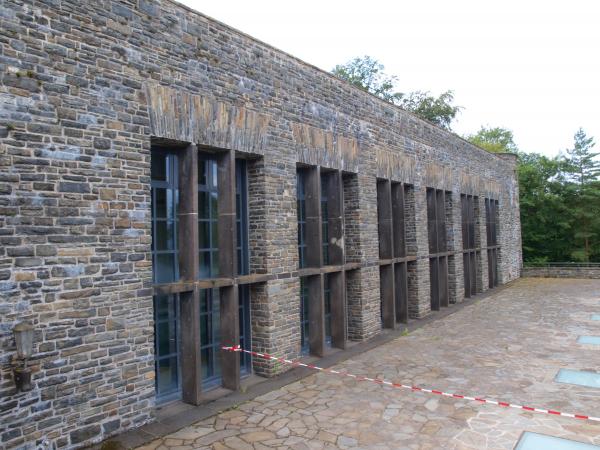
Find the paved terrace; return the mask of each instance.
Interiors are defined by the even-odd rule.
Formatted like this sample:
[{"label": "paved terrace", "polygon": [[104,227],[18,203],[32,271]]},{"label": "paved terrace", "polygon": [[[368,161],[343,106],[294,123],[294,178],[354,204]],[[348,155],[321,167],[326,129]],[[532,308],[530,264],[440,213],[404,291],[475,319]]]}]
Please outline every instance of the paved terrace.
[{"label": "paved terrace", "polygon": [[[471,395],[478,395],[526,405],[598,416],[600,411],[600,389],[554,382],[554,378],[560,368],[600,371],[600,345],[584,345],[576,342],[580,335],[600,335],[600,321],[591,320],[592,315],[600,313],[600,280],[546,279],[521,279],[509,287],[411,333],[339,364],[334,368],[356,374]],[[145,445],[143,449],[182,449],[186,448],[243,449],[287,448],[302,449],[340,448],[398,449],[513,449],[524,430],[600,445],[600,423],[564,418],[388,388],[322,373],[318,373]]]}]

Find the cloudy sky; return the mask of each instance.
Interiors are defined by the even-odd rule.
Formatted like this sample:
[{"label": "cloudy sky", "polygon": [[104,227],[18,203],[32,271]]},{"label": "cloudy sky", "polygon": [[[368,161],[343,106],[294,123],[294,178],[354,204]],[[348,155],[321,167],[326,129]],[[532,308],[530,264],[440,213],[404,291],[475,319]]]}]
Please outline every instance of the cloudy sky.
[{"label": "cloudy sky", "polygon": [[454,90],[456,103],[464,108],[452,129],[462,135],[476,132],[481,125],[506,127],[514,131],[516,143],[523,150],[554,155],[572,145],[574,132],[581,126],[600,144],[600,0],[545,1],[505,0],[500,1],[424,0],[407,2],[384,0],[359,1],[303,0],[297,3],[278,0],[215,0],[211,1],[179,0],[187,5],[325,70],[358,56],[369,55],[384,63],[387,73],[398,76],[398,91],[427,90],[437,95],[448,89]]}]

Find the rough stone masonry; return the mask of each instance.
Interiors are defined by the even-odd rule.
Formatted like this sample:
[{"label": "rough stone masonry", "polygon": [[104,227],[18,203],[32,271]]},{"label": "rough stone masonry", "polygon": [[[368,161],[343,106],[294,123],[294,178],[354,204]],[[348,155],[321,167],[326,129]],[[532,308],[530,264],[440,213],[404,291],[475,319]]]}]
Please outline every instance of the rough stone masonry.
[{"label": "rough stone masonry", "polygon": [[[296,172],[298,164],[343,172],[345,235],[346,280],[348,339],[365,340],[381,332],[377,178],[406,184],[406,241],[413,258],[408,264],[409,315],[416,320],[430,313],[430,279],[426,188],[447,191],[446,204],[449,303],[461,301],[464,297],[460,194],[477,196],[476,224],[479,249],[477,291],[488,289],[485,198],[498,200],[498,279],[501,284],[519,277],[521,262],[519,207],[514,155],[494,155],[295,58],[170,0],[83,1],[61,0],[0,0],[0,447],[33,448],[45,440],[57,448],[77,448],[151,421],[155,404],[154,331],[151,243],[150,150],[156,138],[253,155],[249,176],[251,273],[264,274],[266,280],[252,288],[252,344],[255,349],[298,358],[300,333],[296,198]],[[30,321],[35,329],[32,391],[16,392],[12,372],[16,350],[11,329],[19,321]],[[277,368],[256,366],[255,372],[269,377]]]}]

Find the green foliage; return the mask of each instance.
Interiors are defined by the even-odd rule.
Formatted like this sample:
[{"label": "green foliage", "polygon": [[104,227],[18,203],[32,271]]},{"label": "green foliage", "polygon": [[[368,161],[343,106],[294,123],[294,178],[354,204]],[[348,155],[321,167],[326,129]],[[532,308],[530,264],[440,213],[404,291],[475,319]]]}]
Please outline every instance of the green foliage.
[{"label": "green foliage", "polygon": [[519,153],[520,160],[518,170],[521,216],[523,257],[526,262],[564,261],[569,260],[570,244],[565,238],[569,233],[571,226],[571,215],[564,199],[564,187],[559,178],[562,162],[557,158],[551,158],[535,153]]},{"label": "green foliage", "polygon": [[394,86],[397,80],[396,76],[389,76],[384,73],[384,66],[375,59],[369,56],[355,58],[343,65],[336,65],[331,72],[338,77],[347,81],[353,85],[392,103],[397,103],[402,98],[403,94],[398,92],[394,92]]},{"label": "green foliage", "polygon": [[516,153],[518,149],[515,143],[512,131],[499,127],[490,128],[483,127],[475,134],[466,136],[466,139],[472,143],[488,151],[495,153]]},{"label": "green foliage", "polygon": [[561,156],[551,158],[535,153],[519,153],[520,160],[518,170],[520,189],[520,196],[523,254],[525,262],[537,263],[551,261],[600,261],[600,162],[597,158],[598,154],[591,151],[594,145],[593,139],[586,136],[584,131],[580,129],[575,135],[574,147]]},{"label": "green foliage", "polygon": [[452,91],[446,91],[438,97],[431,96],[429,92],[419,91],[404,93],[395,90],[395,85],[398,77],[385,74],[383,64],[369,56],[355,58],[344,64],[335,66],[332,71],[333,74],[342,79],[347,81],[355,86],[413,113],[421,118],[449,130],[452,121],[456,116],[461,108],[453,104],[454,96]]},{"label": "green foliage", "polygon": [[568,203],[573,220],[572,232],[574,241],[571,253],[571,258],[577,261],[587,262],[594,258],[600,258],[600,182],[598,178],[600,174],[600,162],[597,158],[599,153],[591,151],[595,144],[592,138],[587,136],[581,127],[574,136],[574,148],[566,150],[566,154],[562,156],[562,176],[565,186],[565,198]]},{"label": "green foliage", "polygon": [[457,115],[461,108],[453,105],[454,97],[453,91],[448,90],[436,98],[430,95],[429,92],[416,91],[407,94],[401,99],[400,106],[405,109],[430,122],[440,126],[446,129],[450,129],[451,122]]}]

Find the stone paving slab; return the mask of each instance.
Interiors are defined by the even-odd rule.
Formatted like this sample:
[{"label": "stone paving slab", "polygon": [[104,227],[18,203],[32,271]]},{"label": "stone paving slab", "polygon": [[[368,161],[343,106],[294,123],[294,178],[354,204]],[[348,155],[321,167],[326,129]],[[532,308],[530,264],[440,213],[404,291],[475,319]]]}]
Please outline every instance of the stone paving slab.
[{"label": "stone paving slab", "polygon": [[[544,279],[521,279],[510,287],[472,304],[453,314],[388,343],[339,364],[335,368],[356,374],[453,392],[487,397],[532,406],[593,415],[600,409],[600,389],[556,383],[554,377],[560,368],[593,371],[600,371],[600,349],[576,343],[578,336],[600,334],[600,323],[591,320],[592,314],[600,311],[600,280]],[[600,424],[487,405],[387,388],[370,383],[318,373],[240,405],[236,408],[206,419],[145,445],[140,449],[265,449],[269,448],[318,449],[349,448],[378,449],[448,449],[452,450],[513,449],[522,433],[530,431],[598,445],[600,441]]]}]

